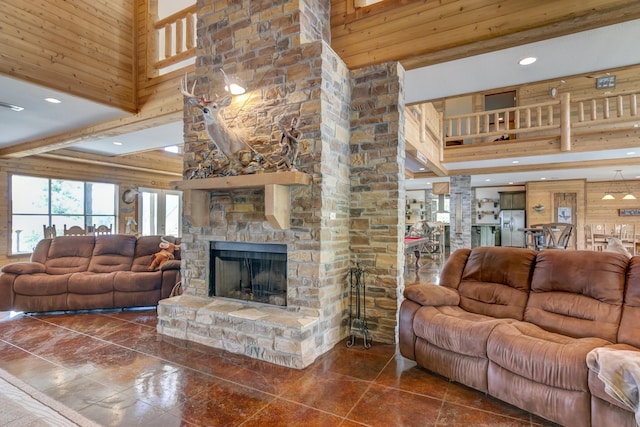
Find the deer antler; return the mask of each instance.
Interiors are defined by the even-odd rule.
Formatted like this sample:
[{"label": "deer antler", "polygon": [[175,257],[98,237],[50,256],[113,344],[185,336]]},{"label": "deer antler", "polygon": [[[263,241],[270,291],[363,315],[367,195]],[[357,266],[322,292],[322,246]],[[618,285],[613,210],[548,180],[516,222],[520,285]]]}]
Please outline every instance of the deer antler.
[{"label": "deer antler", "polygon": [[195,95],[195,88],[198,81],[194,81],[190,91],[187,90],[188,86],[188,73],[185,73],[184,79],[180,81],[181,92],[184,96],[188,98],[190,104],[203,106],[211,103],[212,101],[207,99],[204,95],[199,97]]}]

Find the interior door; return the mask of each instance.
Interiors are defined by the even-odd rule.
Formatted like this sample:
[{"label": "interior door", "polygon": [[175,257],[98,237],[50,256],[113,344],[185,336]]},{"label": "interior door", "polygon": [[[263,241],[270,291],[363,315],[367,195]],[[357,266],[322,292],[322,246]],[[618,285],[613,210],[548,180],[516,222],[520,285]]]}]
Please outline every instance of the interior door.
[{"label": "interior door", "polygon": [[576,193],[554,193],[555,218],[556,222],[569,223],[574,225],[574,232],[567,248],[576,249],[577,219],[577,197]]}]

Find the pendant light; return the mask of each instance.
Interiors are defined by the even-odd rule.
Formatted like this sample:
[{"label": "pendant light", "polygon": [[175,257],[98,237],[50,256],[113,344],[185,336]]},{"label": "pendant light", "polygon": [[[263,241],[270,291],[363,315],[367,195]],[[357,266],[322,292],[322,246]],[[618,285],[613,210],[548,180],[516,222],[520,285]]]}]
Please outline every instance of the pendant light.
[{"label": "pendant light", "polygon": [[[631,192],[627,183],[622,175],[622,170],[616,170],[613,179],[610,183],[607,190],[601,200],[614,200],[615,198],[613,194],[616,193],[621,193],[626,194],[621,198],[624,200],[636,200],[636,198]],[[615,191],[616,181],[619,176],[620,183],[617,187],[624,186],[624,191]]]}]

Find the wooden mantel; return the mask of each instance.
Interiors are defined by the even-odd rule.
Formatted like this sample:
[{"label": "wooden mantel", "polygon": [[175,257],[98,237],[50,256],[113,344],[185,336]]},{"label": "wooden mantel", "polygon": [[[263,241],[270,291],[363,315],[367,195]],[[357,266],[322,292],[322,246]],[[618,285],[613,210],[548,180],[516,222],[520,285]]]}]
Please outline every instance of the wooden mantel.
[{"label": "wooden mantel", "polygon": [[297,171],[288,171],[284,172],[262,173],[249,175],[233,176],[187,180],[172,182],[171,186],[175,189],[184,191],[184,214],[189,220],[193,226],[209,226],[209,204],[211,191],[220,190],[232,190],[264,187],[265,201],[265,216],[267,220],[273,227],[281,230],[290,228],[290,192],[288,187],[293,186],[310,184],[311,176],[305,173]]}]

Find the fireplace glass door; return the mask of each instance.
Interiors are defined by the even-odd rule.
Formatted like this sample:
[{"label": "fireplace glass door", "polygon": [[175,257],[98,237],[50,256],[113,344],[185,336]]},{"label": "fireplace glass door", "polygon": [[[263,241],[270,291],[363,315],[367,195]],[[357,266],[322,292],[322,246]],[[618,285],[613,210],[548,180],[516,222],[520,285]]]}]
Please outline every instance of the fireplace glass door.
[{"label": "fireplace glass door", "polygon": [[210,263],[210,277],[209,292],[210,296],[222,297],[263,303],[280,306],[286,306],[287,274],[287,245],[227,242],[211,242]]}]

